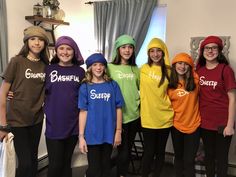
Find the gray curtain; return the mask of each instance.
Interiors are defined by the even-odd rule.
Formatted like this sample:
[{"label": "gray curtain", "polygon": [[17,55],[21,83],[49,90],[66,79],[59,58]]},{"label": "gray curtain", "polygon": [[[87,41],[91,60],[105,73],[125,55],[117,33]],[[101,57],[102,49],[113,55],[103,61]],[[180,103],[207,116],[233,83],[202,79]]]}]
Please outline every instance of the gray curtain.
[{"label": "gray curtain", "polygon": [[94,2],[94,4],[95,38],[97,41],[97,51],[103,53],[108,60],[112,59],[111,58],[114,43],[117,37],[123,34],[127,34],[132,36],[136,40],[137,44],[136,49],[136,56],[140,49],[143,42],[145,38],[149,25],[151,19],[152,13],[157,4],[157,0],[116,0],[112,1],[98,1]]},{"label": "gray curtain", "polygon": [[[1,26],[0,35],[0,73],[1,75],[6,66],[8,62],[8,50],[7,45],[8,47],[7,38],[7,21],[6,4],[6,0],[0,0],[0,28]],[[1,79],[0,82],[1,84]]]}]

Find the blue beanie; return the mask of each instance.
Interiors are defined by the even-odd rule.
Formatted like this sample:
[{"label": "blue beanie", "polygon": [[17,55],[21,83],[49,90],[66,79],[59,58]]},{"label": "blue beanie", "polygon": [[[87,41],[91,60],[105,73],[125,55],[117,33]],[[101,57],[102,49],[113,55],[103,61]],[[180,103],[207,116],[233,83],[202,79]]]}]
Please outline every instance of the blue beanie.
[{"label": "blue beanie", "polygon": [[107,62],[103,55],[100,53],[95,53],[91,55],[87,58],[86,63],[88,69],[92,64],[93,64],[97,62],[100,63],[105,64],[103,65],[107,66]]}]

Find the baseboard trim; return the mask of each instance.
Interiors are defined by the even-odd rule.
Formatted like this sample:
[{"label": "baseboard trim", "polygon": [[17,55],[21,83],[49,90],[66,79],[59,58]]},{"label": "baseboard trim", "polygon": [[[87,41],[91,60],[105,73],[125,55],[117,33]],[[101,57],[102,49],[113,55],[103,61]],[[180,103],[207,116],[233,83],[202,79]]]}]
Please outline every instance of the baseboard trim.
[{"label": "baseboard trim", "polygon": [[48,161],[48,155],[46,155],[44,156],[39,158],[38,161],[38,170],[40,170],[48,166],[49,162]]}]

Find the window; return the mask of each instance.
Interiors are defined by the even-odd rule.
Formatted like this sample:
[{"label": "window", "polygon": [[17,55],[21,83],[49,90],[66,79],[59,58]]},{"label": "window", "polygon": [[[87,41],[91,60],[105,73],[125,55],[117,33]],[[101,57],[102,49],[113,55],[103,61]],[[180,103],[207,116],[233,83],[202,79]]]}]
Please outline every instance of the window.
[{"label": "window", "polygon": [[148,31],[145,39],[138,54],[136,58],[136,62],[139,67],[145,63],[147,62],[147,46],[151,39],[155,37],[162,39],[164,41],[165,41],[166,29],[166,12],[167,10],[166,5],[160,5],[154,9],[152,17]]}]

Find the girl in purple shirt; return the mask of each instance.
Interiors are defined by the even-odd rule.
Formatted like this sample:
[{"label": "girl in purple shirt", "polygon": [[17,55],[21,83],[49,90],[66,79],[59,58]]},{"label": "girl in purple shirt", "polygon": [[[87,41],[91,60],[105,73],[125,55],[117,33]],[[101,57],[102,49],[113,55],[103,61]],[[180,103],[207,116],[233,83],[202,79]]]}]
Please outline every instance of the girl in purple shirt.
[{"label": "girl in purple shirt", "polygon": [[46,130],[45,134],[46,138],[46,142],[49,160],[49,165],[47,177],[72,177],[71,162],[72,155],[78,139],[78,120],[79,110],[77,106],[78,98],[78,92],[81,82],[85,75],[85,70],[79,66],[83,63],[83,59],[80,53],[79,49],[77,45],[73,39],[67,36],[61,36],[56,42],[55,48],[56,54],[52,60],[50,65],[46,68],[45,99],[44,111],[46,116]]}]

